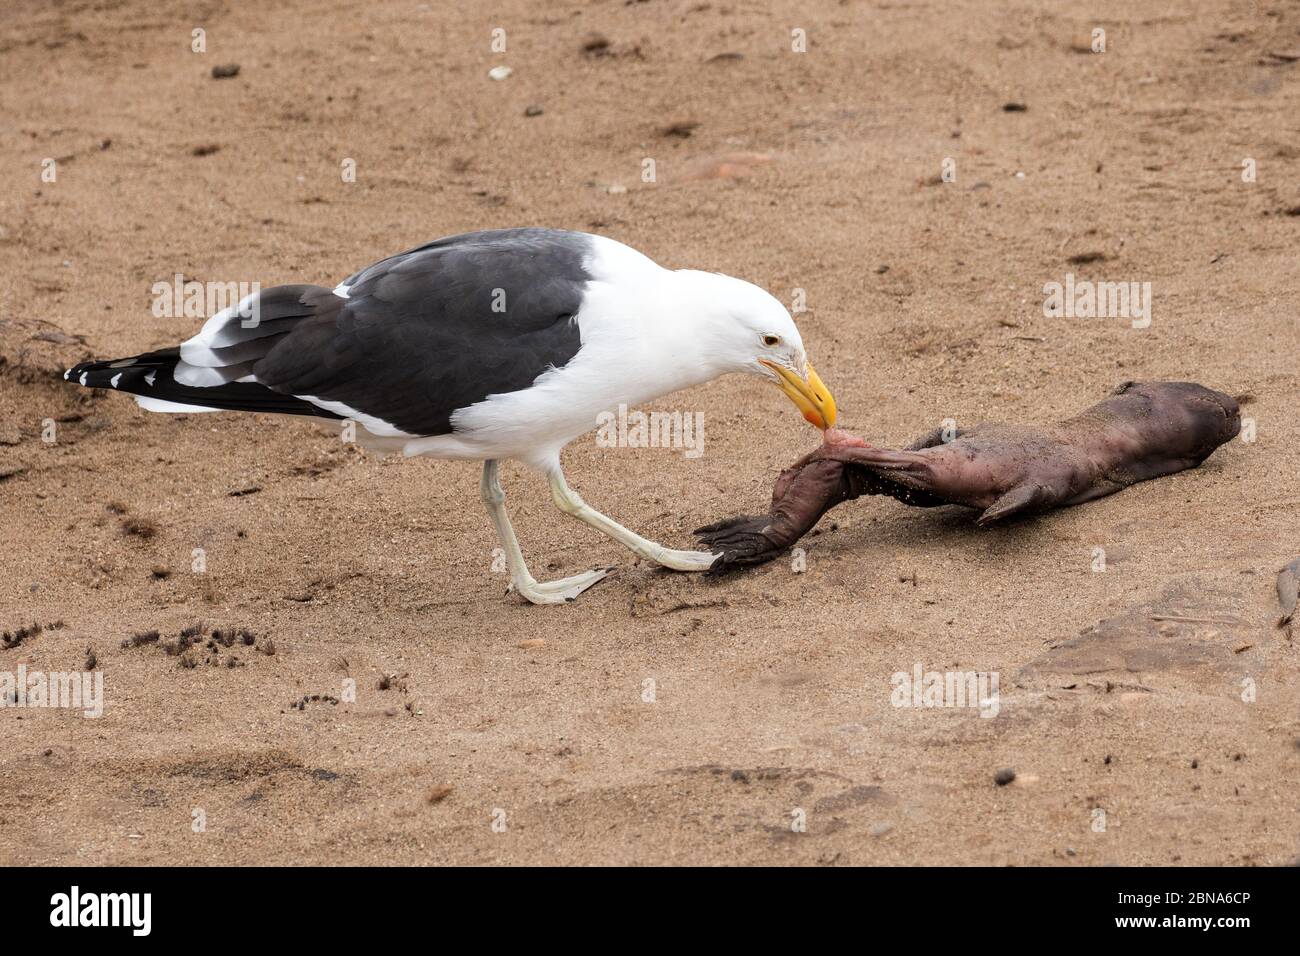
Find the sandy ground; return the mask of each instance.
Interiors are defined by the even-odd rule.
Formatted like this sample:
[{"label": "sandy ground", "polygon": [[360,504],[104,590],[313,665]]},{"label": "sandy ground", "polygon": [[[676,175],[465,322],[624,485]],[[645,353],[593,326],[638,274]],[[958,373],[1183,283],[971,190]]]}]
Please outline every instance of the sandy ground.
[{"label": "sandy ground", "polygon": [[[1142,4],[812,2],[336,3],[121,2],[32,4],[0,23],[0,521],[0,630],[63,622],[0,652],[0,670],[81,670],[92,647],[108,701],[101,719],[53,709],[0,709],[0,863],[310,863],[1281,864],[1300,854],[1300,658],[1275,621],[1274,572],[1300,552],[1296,331],[1300,277],[1300,11],[1278,0]],[[540,478],[510,465],[505,484],[526,551],[547,577],[614,563],[621,571],[570,606],[537,609],[505,595],[472,464],[374,458],[303,419],[157,415],[59,381],[67,364],[175,344],[198,322],[152,315],[150,286],[172,279],[332,283],[378,257],[450,232],[532,224],[591,230],[628,242],[669,266],[720,270],[759,283],[787,302],[804,289],[803,336],[849,427],[877,442],[901,443],[946,419],[1042,421],[1074,412],[1125,379],[1191,378],[1241,397],[1257,438],[1226,445],[1200,469],[1013,527],[978,531],[961,510],[915,511],[879,498],[844,506],[808,541],[805,573],[784,561],[719,581],[655,570],[556,512]],[[666,398],[654,407],[704,413],[706,454],[573,443],[565,458],[570,480],[591,502],[651,537],[686,547],[693,527],[765,503],[773,476],[817,437],[769,385],[733,377]],[[1043,283],[1078,278],[1152,283],[1153,323],[1043,317]],[[891,675],[915,668],[999,673],[999,712],[891,706]],[[186,666],[160,646],[197,621],[252,631],[256,645],[192,649]],[[733,152],[769,158],[728,178],[697,175]],[[207,53],[190,52],[193,28],[206,29]],[[1106,52],[1090,51],[1092,27],[1106,29]],[[491,51],[492,28],[506,29],[507,52]],[[657,183],[641,181],[643,159],[656,159]],[[154,628],[159,645],[120,646]]]}]

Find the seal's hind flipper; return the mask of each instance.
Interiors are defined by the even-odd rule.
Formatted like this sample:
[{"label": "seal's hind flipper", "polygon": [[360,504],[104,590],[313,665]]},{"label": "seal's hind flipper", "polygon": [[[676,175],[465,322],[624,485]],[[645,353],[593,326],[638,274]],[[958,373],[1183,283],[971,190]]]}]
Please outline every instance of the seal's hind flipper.
[{"label": "seal's hind flipper", "polygon": [[932,459],[927,451],[903,451],[866,447],[837,446],[825,452],[828,457],[849,466],[846,471],[854,497],[881,494],[891,496],[906,504],[928,507],[951,502],[938,487]]},{"label": "seal's hind flipper", "polygon": [[999,498],[978,517],[976,523],[980,526],[986,526],[1020,513],[1040,511],[1050,506],[1052,497],[1043,485],[1032,483],[1024,483],[1013,487]]},{"label": "seal's hind flipper", "polygon": [[823,456],[848,464],[860,465],[883,472],[901,472],[915,475],[928,474],[931,470],[929,457],[918,451],[894,450],[871,447],[845,446],[835,446],[825,452]]}]

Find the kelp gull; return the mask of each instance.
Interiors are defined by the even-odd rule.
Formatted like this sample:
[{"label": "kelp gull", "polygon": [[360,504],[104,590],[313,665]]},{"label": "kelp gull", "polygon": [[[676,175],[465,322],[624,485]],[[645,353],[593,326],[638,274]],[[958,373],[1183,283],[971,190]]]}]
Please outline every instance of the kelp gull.
[{"label": "kelp gull", "polygon": [[196,336],[177,346],[121,360],[80,363],[64,376],[84,386],[131,392],[145,409],[164,412],[251,411],[354,420],[365,443],[409,454],[484,461],[480,491],[506,553],[513,589],[535,604],[571,600],[613,569],[602,568],[543,584],[530,576],[509,520],[498,475],[498,460],[515,458],[546,474],[557,506],[658,565],[685,571],[706,570],[716,558],[710,553],[673,550],[643,538],[587,505],[564,481],[559,452],[568,442],[595,428],[600,412],[638,404],[734,371],[771,379],[813,424],[823,429],[835,424],[834,400],[807,361],[801,337],[789,313],[774,297],[751,283],[719,274],[663,268],[639,252],[605,237],[550,229],[529,228],[477,232],[443,238],[370,265],[331,290],[308,284],[265,289],[209,319]]}]

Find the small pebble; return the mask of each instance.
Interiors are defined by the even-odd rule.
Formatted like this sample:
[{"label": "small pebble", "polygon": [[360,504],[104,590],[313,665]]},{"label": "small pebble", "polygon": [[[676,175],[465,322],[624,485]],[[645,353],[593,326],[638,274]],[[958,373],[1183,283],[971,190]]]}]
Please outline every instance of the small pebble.
[{"label": "small pebble", "polygon": [[994,777],[995,783],[999,786],[1005,786],[1015,780],[1016,776],[1015,770],[1009,767],[998,769]]}]

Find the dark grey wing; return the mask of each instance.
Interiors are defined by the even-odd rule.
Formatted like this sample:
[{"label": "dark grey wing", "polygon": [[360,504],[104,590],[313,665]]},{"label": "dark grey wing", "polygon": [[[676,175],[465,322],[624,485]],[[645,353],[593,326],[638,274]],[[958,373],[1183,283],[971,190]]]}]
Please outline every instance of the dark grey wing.
[{"label": "dark grey wing", "polygon": [[[171,412],[184,408],[282,413],[336,418],[361,412],[411,435],[448,434],[452,413],[494,394],[525,389],[548,369],[565,366],[582,346],[576,317],[589,276],[584,265],[592,240],[584,234],[542,229],[519,229],[473,233],[441,239],[366,267],[345,281],[346,297],[314,285],[277,286],[248,299],[248,311],[223,310],[182,346],[118,360],[84,362],[66,372],[64,377],[88,387],[114,389],[139,395],[146,408]],[[347,406],[343,408],[316,405],[310,399]]]},{"label": "dark grey wing", "polygon": [[585,266],[590,240],[584,234],[542,229],[516,229],[473,233],[445,238],[374,264],[345,280],[346,296],[317,302],[314,314],[295,323],[251,369],[257,382],[278,393],[337,402],[414,435],[447,434],[452,413],[495,394],[528,388],[546,370],[567,364],[582,346],[576,317],[589,276]]}]

